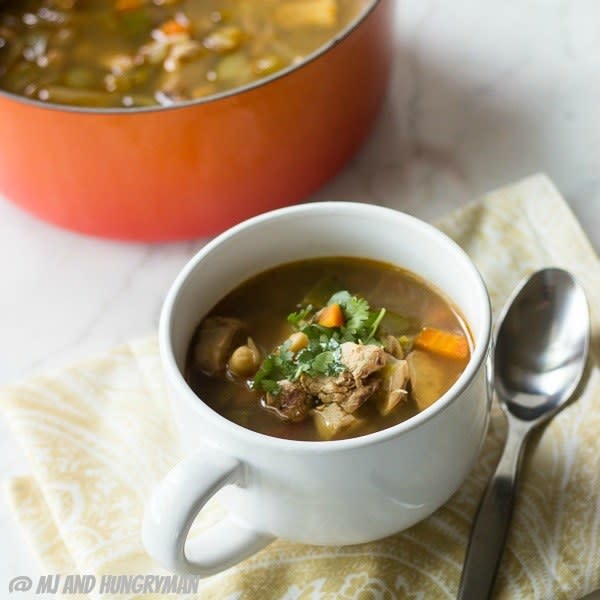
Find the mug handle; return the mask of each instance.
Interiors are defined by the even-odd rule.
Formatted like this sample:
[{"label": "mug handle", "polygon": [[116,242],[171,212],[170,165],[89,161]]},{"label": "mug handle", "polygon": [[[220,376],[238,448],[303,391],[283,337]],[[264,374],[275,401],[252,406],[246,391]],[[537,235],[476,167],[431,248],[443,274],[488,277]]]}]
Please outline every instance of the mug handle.
[{"label": "mug handle", "polygon": [[224,486],[243,483],[243,464],[211,447],[205,446],[203,451],[194,453],[181,461],[168,473],[155,490],[145,511],[142,530],[142,539],[148,554],[167,569],[181,573],[207,576],[223,571],[258,551],[274,540],[273,536],[257,532],[238,523],[228,516],[191,540],[187,540],[189,530],[195,518],[209,499]]}]

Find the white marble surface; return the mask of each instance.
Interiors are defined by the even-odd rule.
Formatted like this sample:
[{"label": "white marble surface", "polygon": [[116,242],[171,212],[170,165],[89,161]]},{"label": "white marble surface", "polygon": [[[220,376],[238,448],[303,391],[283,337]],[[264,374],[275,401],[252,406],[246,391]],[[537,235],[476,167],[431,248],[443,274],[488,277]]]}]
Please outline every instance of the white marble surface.
[{"label": "white marble surface", "polygon": [[[382,115],[366,147],[345,170],[313,198],[344,199],[383,203],[432,220],[481,193],[540,170],[550,175],[566,197],[598,251],[600,244],[600,6],[596,0],[508,0],[491,4],[474,0],[407,0],[400,2],[397,17],[397,55],[392,86]],[[203,244],[203,240],[169,245],[138,245],[107,242],[64,232],[36,221],[0,199],[0,385],[40,370],[62,364],[154,330],[165,290],[180,267]],[[0,597],[5,597],[7,580],[18,574],[38,575],[39,569],[4,504],[0,500]],[[2,479],[28,472],[28,465],[4,424],[0,421],[0,466]]]}]

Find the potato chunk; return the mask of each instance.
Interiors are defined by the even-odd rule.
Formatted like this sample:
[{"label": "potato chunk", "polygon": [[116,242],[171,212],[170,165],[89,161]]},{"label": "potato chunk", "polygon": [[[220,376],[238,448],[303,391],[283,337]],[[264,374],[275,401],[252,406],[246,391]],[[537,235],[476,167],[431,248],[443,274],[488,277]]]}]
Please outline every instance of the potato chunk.
[{"label": "potato chunk", "polygon": [[338,14],[338,5],[336,0],[290,0],[290,1],[280,3],[275,10],[274,17],[275,22],[282,28],[293,29],[300,27],[308,26],[329,28],[333,27],[337,24]]},{"label": "potato chunk", "polygon": [[420,411],[425,409],[437,400],[445,392],[447,385],[443,370],[436,363],[436,359],[426,352],[419,350],[415,350],[408,355],[407,360],[413,397]]},{"label": "potato chunk", "polygon": [[342,431],[348,428],[354,427],[361,422],[354,416],[345,412],[339,405],[333,403],[319,406],[312,411],[315,425],[320,437],[325,440],[331,439]]}]

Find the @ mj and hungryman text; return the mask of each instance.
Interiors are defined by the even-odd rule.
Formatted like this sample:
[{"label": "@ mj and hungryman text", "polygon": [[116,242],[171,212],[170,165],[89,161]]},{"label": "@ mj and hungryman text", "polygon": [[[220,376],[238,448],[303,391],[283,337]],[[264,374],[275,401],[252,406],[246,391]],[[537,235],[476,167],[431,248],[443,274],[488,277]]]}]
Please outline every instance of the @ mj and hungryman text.
[{"label": "@ mj and hungryman text", "polygon": [[122,575],[62,574],[45,574],[35,580],[27,576],[18,576],[11,579],[8,585],[8,593],[16,595],[27,592],[27,596],[46,594],[86,594],[93,592],[101,594],[189,594],[198,592],[200,580],[197,576],[137,574]]}]

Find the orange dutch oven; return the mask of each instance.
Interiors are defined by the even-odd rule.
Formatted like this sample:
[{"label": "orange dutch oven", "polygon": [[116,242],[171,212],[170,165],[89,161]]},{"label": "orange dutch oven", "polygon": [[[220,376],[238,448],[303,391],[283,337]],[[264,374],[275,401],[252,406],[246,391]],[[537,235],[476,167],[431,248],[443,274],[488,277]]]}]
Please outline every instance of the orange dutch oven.
[{"label": "orange dutch oven", "polygon": [[0,193],[33,214],[58,225],[89,234],[129,240],[174,240],[213,234],[255,214],[299,201],[333,176],[354,153],[368,134],[383,100],[393,52],[393,0],[374,0],[363,15],[330,43],[302,63],[267,79],[222,95],[169,107],[138,109],[86,109],[44,104],[0,91]]}]

